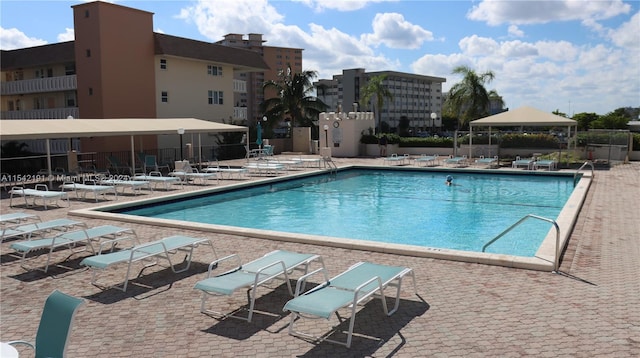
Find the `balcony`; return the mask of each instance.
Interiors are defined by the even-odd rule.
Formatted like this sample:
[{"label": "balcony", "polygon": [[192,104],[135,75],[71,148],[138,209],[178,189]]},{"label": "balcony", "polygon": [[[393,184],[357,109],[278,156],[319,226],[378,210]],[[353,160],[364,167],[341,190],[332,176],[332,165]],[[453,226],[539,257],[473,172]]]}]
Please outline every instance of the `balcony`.
[{"label": "balcony", "polygon": [[234,107],[234,109],[233,118],[239,120],[247,120],[247,114],[248,112],[247,107]]},{"label": "balcony", "polygon": [[246,81],[238,80],[234,79],[233,82],[233,91],[236,93],[247,93],[247,85]]},{"label": "balcony", "polygon": [[0,94],[4,96],[9,95],[14,95],[36,93],[52,92],[73,90],[77,89],[77,75],[69,75],[68,76],[50,77],[17,81],[1,82]]},{"label": "balcony", "polygon": [[79,107],[69,107],[67,108],[55,108],[49,109],[31,110],[9,111],[4,111],[0,112],[0,118],[9,120],[12,119],[66,119],[69,115],[75,118],[79,117]]}]

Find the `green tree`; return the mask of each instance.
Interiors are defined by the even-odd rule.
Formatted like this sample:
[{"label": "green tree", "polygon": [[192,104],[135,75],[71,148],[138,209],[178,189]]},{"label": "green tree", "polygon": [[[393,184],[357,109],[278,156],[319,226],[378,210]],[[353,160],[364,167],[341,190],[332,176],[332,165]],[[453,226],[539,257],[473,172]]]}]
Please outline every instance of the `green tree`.
[{"label": "green tree", "polygon": [[372,76],[361,91],[361,99],[360,104],[363,108],[367,106],[372,98],[375,97],[376,101],[376,105],[375,109],[377,112],[377,125],[378,133],[381,132],[381,116],[385,98],[393,99],[393,96],[387,87],[383,83],[387,77],[386,75]]},{"label": "green tree", "polygon": [[488,111],[490,103],[490,92],[487,91],[484,85],[492,81],[495,76],[492,71],[488,71],[481,74],[478,74],[470,68],[466,66],[459,66],[453,69],[452,74],[463,75],[462,81],[453,85],[449,91],[449,95],[444,104],[444,110],[447,115],[458,118],[458,122],[461,127],[465,126],[471,121],[488,115]]},{"label": "green tree", "polygon": [[618,111],[618,112],[614,111],[600,117],[596,120],[590,123],[590,129],[628,129],[627,123],[631,120],[625,115]]},{"label": "green tree", "polygon": [[267,99],[261,104],[261,108],[264,114],[270,119],[266,125],[270,127],[274,126],[275,119],[282,120],[289,120],[292,127],[301,126],[315,127],[314,123],[317,119],[320,112],[322,112],[328,107],[325,103],[316,97],[311,95],[314,89],[313,84],[313,79],[317,77],[317,71],[308,70],[298,73],[292,74],[289,67],[286,72],[280,73],[277,81],[266,81],[263,85],[263,90],[274,89],[279,95],[275,97]]},{"label": "green tree", "polygon": [[591,123],[597,120],[598,120],[599,116],[595,113],[591,113],[581,112],[583,113],[578,113],[574,115],[573,119],[577,121],[579,131],[584,131],[588,130],[591,126]]}]

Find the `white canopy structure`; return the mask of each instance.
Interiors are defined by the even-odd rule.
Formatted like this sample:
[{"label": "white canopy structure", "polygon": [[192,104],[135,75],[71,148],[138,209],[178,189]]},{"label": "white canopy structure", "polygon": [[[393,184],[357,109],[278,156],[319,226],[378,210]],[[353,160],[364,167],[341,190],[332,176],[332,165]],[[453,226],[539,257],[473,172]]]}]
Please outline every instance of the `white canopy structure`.
[{"label": "white canopy structure", "polygon": [[131,139],[131,164],[135,163],[134,135],[148,135],[177,134],[179,130],[181,134],[193,134],[227,132],[245,132],[248,138],[249,132],[249,127],[232,125],[192,118],[120,118],[116,119],[44,119],[22,120],[0,120],[0,139],[4,141],[34,139],[46,139],[48,171],[51,175],[51,158],[49,140],[54,139],[129,135]]},{"label": "white canopy structure", "polygon": [[[561,127],[567,126],[568,130],[568,137],[571,137],[571,128],[577,126],[577,121],[547,112],[542,111],[528,106],[525,106],[514,110],[504,112],[476,120],[470,122],[470,150],[469,157],[471,157],[472,149],[472,144],[473,128],[482,126],[489,127],[489,141],[491,141],[491,128],[500,126],[505,127],[528,127],[533,126],[552,127],[556,126]],[[577,128],[573,131],[576,132]]]}]

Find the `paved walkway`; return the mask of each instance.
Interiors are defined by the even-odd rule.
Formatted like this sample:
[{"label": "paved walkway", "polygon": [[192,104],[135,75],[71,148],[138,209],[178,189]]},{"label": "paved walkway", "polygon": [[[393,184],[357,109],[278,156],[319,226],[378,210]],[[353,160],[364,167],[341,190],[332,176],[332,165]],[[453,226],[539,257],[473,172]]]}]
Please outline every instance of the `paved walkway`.
[{"label": "paved walkway", "polygon": [[[79,310],[68,348],[70,357],[416,357],[636,357],[640,356],[640,221],[638,214],[640,195],[640,163],[635,162],[604,171],[598,171],[572,235],[561,265],[562,274],[557,274],[483,265],[272,241],[251,238],[130,224],[145,241],[177,233],[212,238],[219,257],[236,252],[241,248],[244,259],[256,258],[271,250],[282,249],[321,254],[332,275],[361,260],[413,267],[416,273],[419,294],[415,295],[406,280],[399,311],[391,317],[383,316],[379,302],[371,301],[358,312],[352,349],[328,343],[310,342],[287,335],[288,315],[280,311],[288,296],[284,285],[260,289],[256,308],[272,315],[256,314],[252,323],[229,319],[220,321],[199,312],[200,295],[192,286],[204,276],[212,252],[196,249],[193,267],[186,273],[175,275],[168,269],[153,268],[144,270],[125,293],[113,289],[104,291],[90,284],[90,273],[78,265],[84,254],[76,255],[48,273],[25,271],[9,253],[10,239],[0,245],[0,341],[34,337],[45,297],[54,289],[85,298],[88,303]],[[209,300],[229,309],[241,307],[247,302],[243,293],[232,297]],[[43,219],[66,217],[67,208],[46,210],[24,209],[42,215]],[[331,325],[323,319],[301,325],[320,333],[327,332]],[[118,282],[124,273],[120,268],[100,277],[109,282]],[[96,203],[71,200],[71,209],[92,206]],[[2,213],[13,212],[6,198],[0,201]],[[55,262],[63,262],[67,252],[54,254]],[[381,164],[383,160],[363,159],[359,162]],[[106,224],[99,220],[86,220],[89,225]],[[33,356],[28,350],[21,349],[22,357]],[[134,196],[119,196],[118,201],[131,200]],[[337,159],[338,164],[354,161]],[[145,196],[166,194],[156,192]]]}]

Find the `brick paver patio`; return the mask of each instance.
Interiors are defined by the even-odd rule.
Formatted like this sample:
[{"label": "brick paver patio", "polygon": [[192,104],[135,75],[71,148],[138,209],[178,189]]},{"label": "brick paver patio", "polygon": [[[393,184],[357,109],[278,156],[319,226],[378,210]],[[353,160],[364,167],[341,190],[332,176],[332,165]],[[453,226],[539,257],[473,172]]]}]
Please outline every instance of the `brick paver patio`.
[{"label": "brick paver patio", "polygon": [[[219,258],[242,250],[243,259],[250,260],[276,248],[320,254],[332,275],[361,260],[412,267],[417,275],[418,295],[414,294],[409,281],[405,281],[400,308],[392,317],[384,317],[379,301],[370,301],[357,315],[354,340],[350,349],[332,344],[311,342],[287,334],[289,316],[280,310],[289,297],[285,285],[280,283],[259,290],[256,308],[269,314],[256,314],[252,323],[231,319],[220,321],[199,312],[200,295],[192,286],[204,276],[212,255],[209,250],[197,248],[191,270],[177,275],[166,269],[153,267],[143,271],[140,277],[132,281],[126,293],[114,289],[102,290],[90,284],[91,273],[78,265],[85,252],[66,260],[66,250],[54,254],[55,262],[62,263],[46,273],[24,270],[10,252],[11,238],[1,244],[0,311],[0,340],[34,339],[45,297],[55,289],[84,298],[87,302],[78,312],[68,348],[69,357],[456,357],[640,357],[640,219],[638,215],[640,196],[640,163],[634,162],[597,172],[562,261],[561,274],[334,248],[125,223],[145,241],[175,234],[212,238]],[[11,208],[4,192],[0,207],[3,213],[20,210],[39,214],[44,219],[67,217],[68,208],[38,209]],[[246,305],[246,296],[238,294],[229,298],[216,298],[209,301],[230,310]],[[305,321],[302,326],[321,334],[329,331],[332,321]],[[104,281],[116,283],[125,274],[121,267],[100,276]],[[91,201],[83,202],[71,199],[71,210],[96,205]],[[382,159],[335,160],[339,163],[357,162],[381,164]],[[114,222],[80,218],[90,226]],[[21,357],[32,357],[33,353],[20,347]],[[131,195],[119,196],[118,201],[133,200]],[[166,194],[155,192],[144,197]],[[198,189],[189,185],[184,190]]]}]

